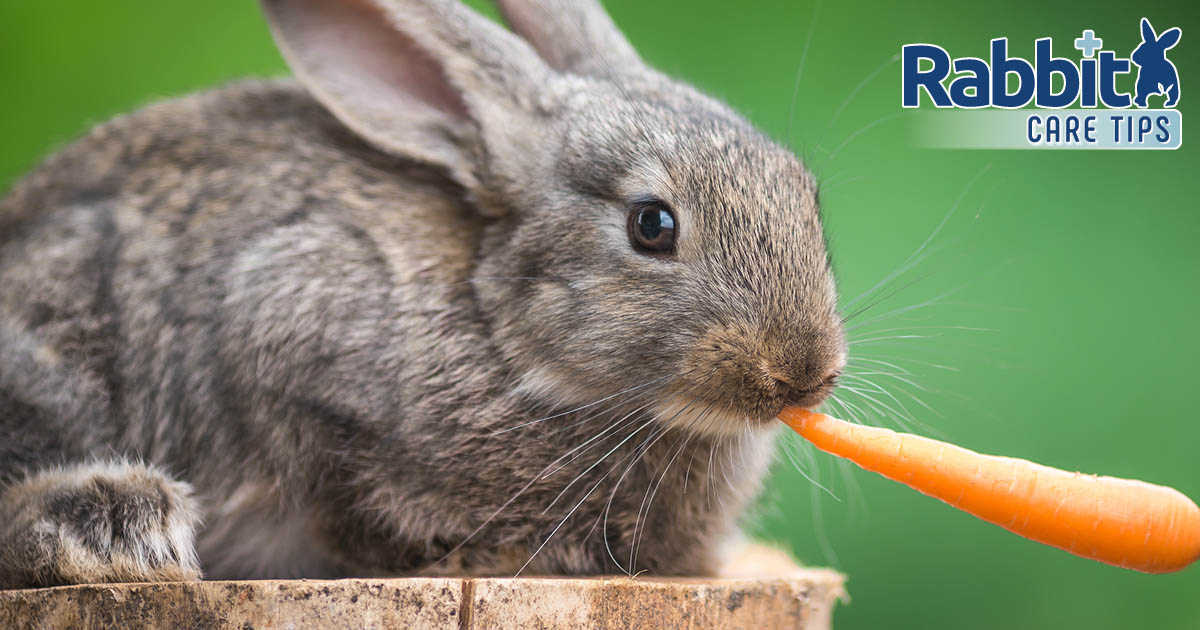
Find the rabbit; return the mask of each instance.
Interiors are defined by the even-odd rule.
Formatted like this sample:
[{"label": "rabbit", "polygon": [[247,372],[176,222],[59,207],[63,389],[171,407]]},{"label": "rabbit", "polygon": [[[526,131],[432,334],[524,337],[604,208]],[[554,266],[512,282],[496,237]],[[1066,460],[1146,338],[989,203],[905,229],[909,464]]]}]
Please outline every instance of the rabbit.
[{"label": "rabbit", "polygon": [[764,136],[728,107],[646,66],[595,0],[497,0],[507,28],[453,0],[262,0],[265,17],[296,79],[250,80],[160,103],[102,124],[17,182],[0,206],[0,586],[11,588],[113,581],[427,575],[719,575],[744,539],[740,529],[771,462],[783,405],[818,406],[835,386],[847,353],[813,176],[790,151]]},{"label": "rabbit", "polygon": [[1139,67],[1135,87],[1136,96],[1134,102],[1139,107],[1148,107],[1148,96],[1161,93],[1166,96],[1164,107],[1174,107],[1180,95],[1179,83],[1177,70],[1173,63],[1166,58],[1166,52],[1177,44],[1181,36],[1181,29],[1177,27],[1169,29],[1160,36],[1156,36],[1155,30],[1146,18],[1142,18],[1141,23],[1142,41],[1131,54],[1131,61]]}]

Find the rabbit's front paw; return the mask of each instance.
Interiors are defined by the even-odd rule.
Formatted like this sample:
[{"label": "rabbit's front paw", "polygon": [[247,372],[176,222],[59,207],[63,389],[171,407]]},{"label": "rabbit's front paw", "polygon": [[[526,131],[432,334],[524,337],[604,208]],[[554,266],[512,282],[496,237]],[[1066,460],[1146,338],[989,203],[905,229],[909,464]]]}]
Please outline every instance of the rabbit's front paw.
[{"label": "rabbit's front paw", "polygon": [[152,468],[139,465],[115,464],[96,464],[40,474],[5,491],[4,504],[10,522],[0,526],[0,584],[12,587],[101,582],[175,581],[199,579],[200,572],[194,549],[194,531],[199,517],[188,485],[172,480]]}]

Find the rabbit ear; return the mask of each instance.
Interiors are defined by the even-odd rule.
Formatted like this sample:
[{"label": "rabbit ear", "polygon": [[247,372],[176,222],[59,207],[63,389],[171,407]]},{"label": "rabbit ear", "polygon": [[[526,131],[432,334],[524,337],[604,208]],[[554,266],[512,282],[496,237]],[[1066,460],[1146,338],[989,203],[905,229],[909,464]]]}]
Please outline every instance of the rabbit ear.
[{"label": "rabbit ear", "polygon": [[1159,46],[1164,50],[1168,49],[1177,44],[1181,36],[1181,29],[1178,27],[1174,27],[1164,32],[1158,39]]},{"label": "rabbit ear", "polygon": [[282,53],[297,77],[322,104],[357,134],[386,152],[443,167],[467,190],[478,191],[482,156],[495,161],[518,150],[506,145],[523,118],[532,116],[532,104],[550,71],[527,44],[492,21],[451,0],[262,0],[263,9]]},{"label": "rabbit ear", "polygon": [[560,71],[608,79],[612,74],[639,68],[643,65],[635,50],[617,28],[597,0],[495,0],[509,27],[528,41],[549,65]]},{"label": "rabbit ear", "polygon": [[1143,41],[1147,43],[1152,43],[1156,41],[1156,35],[1154,30],[1148,19],[1143,17],[1141,20],[1141,32]]}]

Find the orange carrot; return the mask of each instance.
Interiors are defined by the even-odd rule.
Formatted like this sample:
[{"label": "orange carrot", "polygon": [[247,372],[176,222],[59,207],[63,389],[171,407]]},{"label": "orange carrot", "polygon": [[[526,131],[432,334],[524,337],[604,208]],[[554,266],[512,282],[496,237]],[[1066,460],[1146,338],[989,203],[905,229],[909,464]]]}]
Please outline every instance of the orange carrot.
[{"label": "orange carrot", "polygon": [[1151,574],[1181,570],[1200,557],[1200,509],[1189,498],[1174,489],[1133,480],[1066,472],[1019,459],[986,455],[919,436],[853,424],[799,408],[787,408],[779,418],[820,449],[850,461],[1024,537],[1094,560]]}]

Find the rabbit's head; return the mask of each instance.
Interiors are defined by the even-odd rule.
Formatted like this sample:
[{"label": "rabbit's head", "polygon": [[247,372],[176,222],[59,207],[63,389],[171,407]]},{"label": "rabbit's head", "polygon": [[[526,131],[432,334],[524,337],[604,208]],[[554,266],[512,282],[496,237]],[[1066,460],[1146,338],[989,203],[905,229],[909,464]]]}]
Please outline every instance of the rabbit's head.
[{"label": "rabbit's head", "polygon": [[1181,35],[1181,29],[1177,27],[1169,29],[1160,36],[1156,35],[1154,28],[1146,18],[1142,18],[1141,27],[1142,43],[1137,46],[1131,55],[1131,60],[1140,67],[1153,66],[1166,63],[1166,51],[1177,44]]},{"label": "rabbit's head", "polygon": [[845,349],[834,284],[819,217],[815,179],[789,152],[765,137],[725,106],[648,68],[593,0],[498,0],[511,32],[451,0],[264,0],[266,12],[284,53],[298,77],[345,124],[380,149],[444,169],[479,212],[485,235],[477,248],[474,285],[483,314],[521,389],[537,399],[563,405],[581,405],[609,397],[657,413],[662,420],[717,435],[768,423],[785,404],[814,406],[826,398],[844,362]]}]

